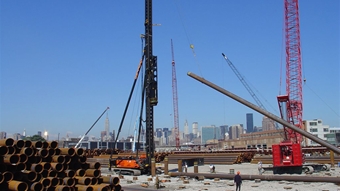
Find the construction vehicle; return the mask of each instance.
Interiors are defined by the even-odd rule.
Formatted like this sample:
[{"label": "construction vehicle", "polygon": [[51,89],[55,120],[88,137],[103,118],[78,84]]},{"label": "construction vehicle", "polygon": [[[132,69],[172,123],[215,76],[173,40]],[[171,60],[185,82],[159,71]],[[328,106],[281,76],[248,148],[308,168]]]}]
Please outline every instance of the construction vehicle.
[{"label": "construction vehicle", "polygon": [[152,0],[145,0],[145,34],[141,36],[145,39],[145,45],[142,58],[139,64],[137,71],[129,97],[124,112],[118,131],[117,136],[114,142],[113,148],[117,147],[116,146],[117,142],[125,117],[130,101],[136,82],[138,78],[139,74],[144,59],[145,57],[145,69],[143,86],[142,95],[142,106],[140,111],[138,139],[137,143],[141,142],[140,141],[140,137],[142,129],[142,123],[143,105],[145,101],[145,133],[146,141],[145,143],[146,147],[144,148],[146,152],[145,156],[139,156],[139,143],[136,152],[136,156],[124,157],[114,159],[112,158],[114,148],[111,150],[111,153],[109,161],[109,171],[114,171],[123,174],[137,175],[144,174],[152,174],[157,173],[151,169],[151,162],[154,157],[155,148],[154,141],[154,111],[153,107],[158,104],[157,69],[157,57],[153,55],[152,48],[153,48],[152,39],[152,26],[153,28],[152,19]]},{"label": "construction vehicle", "polygon": [[[298,6],[298,0],[284,0],[285,20],[285,27],[286,71],[286,95],[281,95],[277,97],[281,118],[303,130],[302,113],[302,83],[300,37],[299,15]],[[273,159],[273,170],[274,174],[293,173],[301,174],[303,169],[304,157],[301,146],[302,135],[284,126],[284,139],[280,144],[272,145]]]}]

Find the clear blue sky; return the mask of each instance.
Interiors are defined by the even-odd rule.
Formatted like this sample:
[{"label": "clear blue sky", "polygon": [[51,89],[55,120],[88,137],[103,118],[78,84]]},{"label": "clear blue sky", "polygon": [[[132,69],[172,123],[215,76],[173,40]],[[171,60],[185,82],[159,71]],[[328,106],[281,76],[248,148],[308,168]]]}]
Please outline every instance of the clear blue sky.
[{"label": "clear blue sky", "polygon": [[[0,130],[10,133],[22,133],[25,128],[28,135],[32,135],[39,131],[47,130],[51,138],[64,137],[68,134],[73,137],[82,135],[87,131],[103,111],[109,106],[110,129],[117,131],[120,123],[141,55],[142,45],[140,35],[144,33],[144,1],[127,0],[123,1],[78,1],[41,1],[1,1],[1,116]],[[249,101],[255,102],[221,56],[222,52],[226,54],[253,89],[261,101],[270,112],[279,116],[276,97],[280,92],[285,93],[285,77],[283,72],[281,88],[280,83],[281,69],[285,70],[283,38],[283,0],[274,0],[254,1],[250,0],[224,1],[171,0],[173,1],[153,1],[153,23],[162,25],[153,27],[153,52],[158,58],[159,103],[155,108],[155,128],[173,127],[172,75],[170,39],[173,39],[177,74],[179,121],[181,131],[186,119],[191,127],[192,122],[198,122],[199,126],[246,124],[246,113],[254,113],[254,125],[261,126],[263,116],[187,76],[187,72],[191,71]],[[334,127],[340,127],[340,74],[339,44],[340,6],[339,1],[300,0],[299,6],[300,16],[303,76],[307,81],[303,88],[303,119],[322,119],[324,124]],[[141,85],[139,80],[122,129],[122,137],[133,134],[134,123],[139,112]],[[99,136],[104,127],[105,115],[88,135]],[[194,54],[189,44],[194,44]]]}]

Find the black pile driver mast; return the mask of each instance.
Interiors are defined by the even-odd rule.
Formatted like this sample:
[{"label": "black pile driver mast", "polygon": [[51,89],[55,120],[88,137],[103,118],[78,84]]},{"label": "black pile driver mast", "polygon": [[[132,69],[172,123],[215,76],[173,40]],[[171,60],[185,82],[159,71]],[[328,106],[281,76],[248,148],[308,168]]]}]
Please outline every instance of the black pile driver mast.
[{"label": "black pile driver mast", "polygon": [[154,111],[153,107],[157,105],[158,101],[157,84],[157,57],[153,55],[153,51],[152,50],[153,46],[152,41],[152,26],[153,28],[152,19],[152,0],[145,0],[145,59],[145,97],[146,95],[145,104],[146,113],[145,111],[146,127],[146,144],[147,164],[151,165],[151,159],[154,158],[155,145],[154,144]]}]

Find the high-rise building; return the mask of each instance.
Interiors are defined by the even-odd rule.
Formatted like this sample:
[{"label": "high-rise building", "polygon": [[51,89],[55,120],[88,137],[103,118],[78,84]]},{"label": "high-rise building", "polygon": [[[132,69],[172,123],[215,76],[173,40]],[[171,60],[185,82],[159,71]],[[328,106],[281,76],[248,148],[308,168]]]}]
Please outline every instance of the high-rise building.
[{"label": "high-rise building", "polygon": [[104,140],[109,141],[111,140],[110,133],[110,126],[109,122],[108,113],[107,113],[105,121],[105,126],[106,136]]},{"label": "high-rise building", "polygon": [[156,134],[155,132],[156,136],[157,137],[159,138],[162,137],[163,133],[162,131],[164,130],[161,128],[156,128]]},{"label": "high-rise building", "polygon": [[37,134],[38,135],[41,137],[42,136],[42,132],[40,131],[38,131]]},{"label": "high-rise building", "polygon": [[193,122],[192,125],[192,132],[195,138],[199,135],[197,135],[198,131],[198,123],[197,122]]},{"label": "high-rise building", "polygon": [[7,136],[6,132],[0,132],[0,139],[6,139],[7,137]]},{"label": "high-rise building", "polygon": [[247,113],[246,116],[246,123],[247,133],[249,133],[254,132],[253,127],[254,127],[253,122],[253,113]]},{"label": "high-rise building", "polygon": [[238,125],[234,125],[229,128],[229,139],[235,139],[240,138],[240,135],[244,133],[243,125],[241,124],[236,124]]},{"label": "high-rise building", "polygon": [[13,135],[13,139],[16,140],[21,140],[21,134],[19,133],[14,133]]},{"label": "high-rise building", "polygon": [[211,126],[206,126],[201,128],[202,135],[201,138],[201,142],[202,144],[206,144],[208,140],[216,140],[216,134],[217,128],[213,125]]},{"label": "high-rise building", "polygon": [[276,128],[275,129],[275,124],[274,120],[271,119],[265,116],[264,115],[262,122],[262,131],[275,130]]},{"label": "high-rise building", "polygon": [[228,125],[222,125],[221,127],[220,125],[220,130],[221,134],[220,132],[220,137],[217,138],[219,139],[225,140],[225,137],[226,139],[225,134],[228,133]]},{"label": "high-rise building", "polygon": [[184,126],[184,134],[185,136],[189,135],[189,129],[188,124],[186,119]]}]

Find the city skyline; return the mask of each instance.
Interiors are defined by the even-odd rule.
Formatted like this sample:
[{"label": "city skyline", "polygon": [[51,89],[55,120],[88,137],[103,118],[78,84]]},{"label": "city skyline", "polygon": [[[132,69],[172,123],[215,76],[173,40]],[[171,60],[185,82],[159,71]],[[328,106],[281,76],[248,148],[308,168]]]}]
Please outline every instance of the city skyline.
[{"label": "city skyline", "polygon": [[[119,127],[145,44],[143,37],[145,30],[145,1],[105,1],[97,2],[85,0],[80,3],[79,1],[61,2],[41,1],[37,2],[19,1],[1,1],[0,12],[1,19],[1,88],[0,131],[22,132],[26,128],[27,135],[40,131],[48,131],[50,138],[62,135],[82,136],[90,127],[104,109],[109,107],[110,131]],[[228,57],[247,81],[269,112],[279,116],[277,96],[285,93],[285,78],[284,17],[284,1],[268,1],[261,3],[249,0],[231,1],[198,2],[194,0],[180,1],[153,1],[153,54],[157,56],[158,70],[158,104],[154,109],[154,128],[164,127],[171,128],[174,124],[172,90],[172,58],[170,42],[172,38],[176,67],[178,102],[178,114],[181,132],[186,119],[190,125],[196,120],[200,126],[246,123],[245,114],[253,112],[254,126],[262,126],[262,115],[188,77],[187,73],[192,72],[253,103],[253,99],[226,63],[221,53]],[[324,123],[332,127],[340,126],[340,101],[339,36],[340,32],[339,1],[328,1],[321,4],[316,1],[299,1],[303,82],[303,120],[321,118]],[[143,65],[122,128],[121,137],[133,134],[135,122],[141,111],[141,94]],[[98,136],[103,130],[104,118],[102,118],[89,134]]]}]

